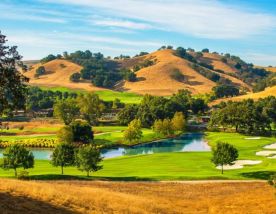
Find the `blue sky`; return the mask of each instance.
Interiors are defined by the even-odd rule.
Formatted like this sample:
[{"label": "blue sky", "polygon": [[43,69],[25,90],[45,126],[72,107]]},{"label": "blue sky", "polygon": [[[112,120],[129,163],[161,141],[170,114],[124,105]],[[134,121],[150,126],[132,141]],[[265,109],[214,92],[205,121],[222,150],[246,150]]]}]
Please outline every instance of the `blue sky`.
[{"label": "blue sky", "polygon": [[197,50],[205,48],[222,53],[229,53],[240,56],[247,61],[262,65],[276,65],[276,1],[271,0],[150,0],[49,0],[0,0],[0,31],[7,36],[9,43],[17,46],[24,59],[39,59],[51,53],[56,54],[66,51],[84,50],[88,49],[94,52],[101,52],[108,56],[116,56],[120,54],[133,55],[141,51],[153,51],[164,45],[182,46],[186,48],[191,47]]}]

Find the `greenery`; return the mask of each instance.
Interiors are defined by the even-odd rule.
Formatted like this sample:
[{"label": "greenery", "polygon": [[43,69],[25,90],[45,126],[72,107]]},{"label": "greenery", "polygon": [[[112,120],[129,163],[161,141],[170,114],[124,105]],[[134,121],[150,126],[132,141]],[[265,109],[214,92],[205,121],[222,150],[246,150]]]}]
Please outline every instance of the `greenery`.
[{"label": "greenery", "polygon": [[51,157],[51,161],[52,165],[56,167],[60,166],[61,168],[61,174],[65,173],[64,172],[64,167],[73,166],[75,162],[75,156],[74,147],[72,144],[66,143],[59,143],[55,148]]},{"label": "greenery", "polygon": [[73,73],[70,77],[70,81],[75,82],[79,82],[81,77],[81,74],[77,72],[75,73]]},{"label": "greenery", "polygon": [[238,157],[238,150],[231,145],[227,143],[220,142],[218,143],[217,143],[216,147],[214,147],[212,151],[213,153],[212,161],[216,166],[220,166],[221,168],[221,172],[223,175],[223,166],[228,164],[229,165],[233,165],[234,163],[234,161],[236,161]]},{"label": "greenery", "polygon": [[6,41],[6,36],[2,35],[0,30],[0,117],[4,113],[8,114],[14,110],[23,108],[25,104],[25,100],[27,89],[26,82],[27,84],[28,79],[23,76],[18,70],[18,67],[21,67],[25,72],[26,68],[23,64],[21,60],[22,58],[17,51],[17,46],[9,46],[6,44],[7,40]]},{"label": "greenery", "polygon": [[93,133],[92,128],[87,122],[79,121],[74,121],[74,122],[70,124],[70,125],[72,132],[73,138],[73,142],[78,142],[87,144],[91,142],[94,138],[94,137]]},{"label": "greenery", "polygon": [[136,119],[132,120],[134,121],[131,121],[127,128],[124,132],[124,140],[126,140],[126,141],[131,143],[134,142],[138,142],[142,137],[142,132],[141,121]]},{"label": "greenery", "polygon": [[181,73],[179,69],[174,69],[170,75],[172,78],[180,82],[184,81],[185,80],[185,76]]},{"label": "greenery", "polygon": [[80,171],[84,171],[87,173],[87,177],[89,177],[89,173],[91,172],[95,172],[103,168],[102,167],[102,166],[97,164],[102,161],[102,157],[101,156],[100,151],[93,146],[89,145],[90,146],[80,147],[78,150],[76,154],[76,163],[77,167]]},{"label": "greenery", "polygon": [[230,97],[237,96],[240,94],[238,88],[232,85],[228,85],[224,84],[225,85],[220,85],[216,86],[212,89],[216,98]]},{"label": "greenery", "polygon": [[39,77],[40,75],[44,75],[46,72],[45,67],[43,66],[41,66],[37,68],[35,73],[35,77]]},{"label": "greenery", "polygon": [[276,97],[269,97],[255,102],[249,99],[241,102],[234,102],[222,103],[219,109],[212,112],[211,119],[209,124],[211,128],[218,128],[222,127],[224,131],[234,128],[236,132],[251,134],[256,134],[263,135],[272,134],[272,129],[271,124],[276,122]]},{"label": "greenery", "polygon": [[3,163],[1,164],[3,169],[8,169],[6,170],[12,169],[14,170],[15,176],[16,178],[17,176],[17,168],[22,167],[25,169],[33,168],[34,166],[34,157],[32,153],[19,144],[13,144],[15,145],[11,145],[6,148],[3,153]]},{"label": "greenery", "polygon": [[163,119],[165,120],[158,119],[160,120],[155,120],[155,121],[153,125],[153,129],[156,134],[167,137],[172,135],[174,132],[173,126],[170,119]]},{"label": "greenery", "polygon": [[80,110],[77,104],[76,100],[70,99],[66,100],[59,100],[54,106],[54,113],[55,117],[56,117],[63,121],[65,125],[69,125],[79,114],[79,110]]}]

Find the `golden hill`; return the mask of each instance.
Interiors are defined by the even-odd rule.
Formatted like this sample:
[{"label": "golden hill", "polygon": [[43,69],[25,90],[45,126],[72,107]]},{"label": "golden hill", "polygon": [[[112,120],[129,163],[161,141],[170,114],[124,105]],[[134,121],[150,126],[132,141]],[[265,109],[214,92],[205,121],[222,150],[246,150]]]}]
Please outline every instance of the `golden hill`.
[{"label": "golden hill", "polygon": [[268,71],[272,72],[276,72],[276,67],[266,67],[265,69]]},{"label": "golden hill", "polygon": [[[160,50],[142,57],[138,57],[135,61],[142,61],[147,59],[157,61],[154,65],[147,67],[141,69],[136,73],[139,81],[135,82],[129,82],[125,81],[118,86],[117,89],[121,90],[134,92],[140,94],[151,94],[161,96],[167,96],[177,92],[178,90],[183,89],[187,89],[194,94],[201,94],[211,92],[212,88],[217,85],[216,83],[206,78],[190,67],[188,61],[174,55],[174,50]],[[244,87],[250,90],[250,87],[237,78],[230,76],[226,74],[215,72],[219,75],[231,80],[234,83],[239,86]],[[172,78],[171,75],[176,68],[185,76],[185,81],[180,82]],[[127,59],[123,65],[127,65],[129,66],[134,64],[131,58],[128,63]],[[222,67],[218,67],[218,69],[223,69]]]},{"label": "golden hill", "polygon": [[[74,83],[70,81],[70,76],[74,73],[79,72],[82,68],[82,67],[76,64],[66,60],[60,59],[56,59],[42,65],[41,63],[36,64],[31,66],[31,70],[28,71],[23,74],[30,79],[29,83],[32,85],[42,86],[49,87],[66,87],[72,89],[81,89],[90,91],[94,91],[103,90],[103,89],[93,86],[89,81],[82,81],[78,83]],[[42,75],[38,78],[34,78],[36,70],[39,66],[44,66],[46,71],[46,75]]]},{"label": "golden hill", "polygon": [[273,209],[276,205],[273,188],[264,182],[199,182],[201,181],[179,183],[163,182],[110,182],[88,181],[51,181],[46,182],[24,181],[0,179],[0,213],[16,214],[21,213],[27,214],[34,213],[46,214],[55,213],[63,214],[84,213],[162,213],[226,213],[273,213]]},{"label": "golden hill", "polygon": [[[127,91],[142,94],[148,94],[160,96],[169,96],[181,89],[186,89],[190,91],[194,94],[202,94],[211,92],[213,87],[217,85],[217,84],[196,71],[189,65],[192,63],[175,55],[175,51],[167,49],[165,50],[161,50],[142,56],[123,60],[109,61],[111,65],[119,67],[132,69],[134,66],[139,65],[147,60],[155,61],[153,65],[141,69],[136,72],[139,81],[134,82],[122,81],[118,82],[114,89],[120,91]],[[69,78],[73,73],[78,72],[82,69],[82,67],[69,61],[62,59],[57,59],[43,64],[46,70],[46,74],[42,75],[38,78],[34,77],[36,69],[42,64],[40,63],[33,65],[30,70],[23,74],[30,78],[30,84],[33,85],[51,87],[65,87],[73,89],[81,89],[90,91],[107,90],[102,88],[92,86],[91,81],[82,81],[78,83],[71,82]],[[224,78],[231,80],[237,86],[251,91],[251,87],[231,74],[237,72],[233,67],[221,61],[222,56],[218,54],[204,53],[204,55],[199,59],[200,61],[214,66],[214,69],[224,71],[224,73],[211,70],[209,71],[217,74]],[[177,69],[184,77],[184,81],[178,81],[173,78],[172,73]]]},{"label": "golden hill", "polygon": [[211,103],[211,105],[215,105],[218,104],[223,101],[231,101],[229,100],[236,101],[241,101],[246,99],[250,99],[257,100],[263,98],[265,98],[271,96],[276,96],[276,86],[272,86],[274,87],[269,87],[267,88],[263,91],[255,93],[249,93],[245,95],[229,98],[220,99],[216,100],[215,101]]}]

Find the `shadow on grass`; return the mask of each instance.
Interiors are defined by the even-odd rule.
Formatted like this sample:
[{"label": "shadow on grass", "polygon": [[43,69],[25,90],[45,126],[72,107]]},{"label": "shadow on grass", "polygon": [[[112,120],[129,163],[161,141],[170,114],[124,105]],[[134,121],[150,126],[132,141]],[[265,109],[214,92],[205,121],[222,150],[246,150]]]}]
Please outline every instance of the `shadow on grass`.
[{"label": "shadow on grass", "polygon": [[55,213],[60,214],[72,214],[76,213],[74,212],[62,207],[58,207],[46,202],[40,201],[31,197],[21,196],[16,195],[16,196],[12,195],[9,193],[2,193],[4,192],[0,193],[0,202],[1,200],[0,207],[0,213],[15,214],[23,213],[26,214],[36,214],[34,213],[45,214]]},{"label": "shadow on grass", "polygon": [[255,171],[257,172],[252,172],[240,173],[240,175],[246,178],[252,178],[257,179],[268,180],[271,176],[276,174],[276,171]]},{"label": "shadow on grass", "polygon": [[52,174],[45,174],[43,175],[35,175],[29,176],[29,179],[32,180],[84,180],[88,181],[89,180],[108,181],[157,181],[157,179],[149,178],[144,178],[132,176],[133,177],[115,177],[89,176],[91,177],[83,176],[64,175]]}]

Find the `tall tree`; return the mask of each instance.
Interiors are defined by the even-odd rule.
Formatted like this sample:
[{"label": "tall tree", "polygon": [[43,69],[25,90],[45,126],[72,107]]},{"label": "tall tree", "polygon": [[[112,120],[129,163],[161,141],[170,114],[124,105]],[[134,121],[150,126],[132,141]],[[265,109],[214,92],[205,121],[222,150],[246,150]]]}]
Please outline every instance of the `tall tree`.
[{"label": "tall tree", "polygon": [[21,67],[24,71],[26,68],[23,64],[21,60],[22,58],[19,54],[16,46],[9,46],[5,44],[7,42],[6,37],[0,33],[0,115],[6,111],[10,111],[18,109],[24,108],[27,89],[26,82],[27,84],[28,79],[21,74],[18,70],[18,67]]},{"label": "tall tree", "polygon": [[216,166],[221,166],[221,172],[223,175],[223,166],[228,164],[229,165],[233,165],[234,163],[234,161],[236,161],[238,157],[238,150],[233,146],[227,143],[219,142],[216,146],[212,151],[213,152],[213,156],[211,160]]},{"label": "tall tree", "polygon": [[93,125],[97,124],[98,120],[98,119],[101,115],[105,107],[102,101],[97,94],[91,93],[87,93],[87,94],[79,96],[78,99],[78,103],[80,110],[81,114],[83,115],[85,120],[91,125]]},{"label": "tall tree", "polygon": [[34,157],[32,153],[26,149],[21,145],[17,144],[13,144],[15,145],[11,145],[6,148],[3,153],[3,159],[2,168],[7,169],[13,169],[15,174],[16,177],[17,175],[17,168],[22,167],[25,169],[32,168],[33,168],[34,164]]},{"label": "tall tree", "polygon": [[142,132],[141,121],[137,119],[133,119],[135,120],[131,121],[129,125],[128,124],[128,128],[124,131],[124,139],[129,142],[133,142],[138,141],[142,138]]},{"label": "tall tree", "polygon": [[72,144],[66,143],[59,143],[55,148],[51,157],[51,161],[52,165],[56,167],[60,166],[61,168],[61,174],[65,173],[64,172],[63,167],[73,166],[75,162],[74,150],[74,146]]},{"label": "tall tree", "polygon": [[186,126],[186,122],[184,116],[185,115],[181,112],[176,112],[174,116],[171,121],[173,129],[175,130],[173,131],[178,131],[182,132],[184,131]]},{"label": "tall tree", "polygon": [[89,173],[92,172],[98,171],[98,170],[102,169],[102,166],[98,165],[101,160],[102,162],[102,158],[99,150],[95,147],[91,145],[87,145],[89,146],[82,147],[81,146],[76,154],[76,163],[77,167],[80,171],[84,171],[87,173],[87,177],[89,177]]},{"label": "tall tree", "polygon": [[57,102],[54,106],[54,115],[63,121],[65,125],[68,125],[75,119],[79,112],[79,109],[75,100],[71,99],[66,99],[68,100],[61,100]]}]

